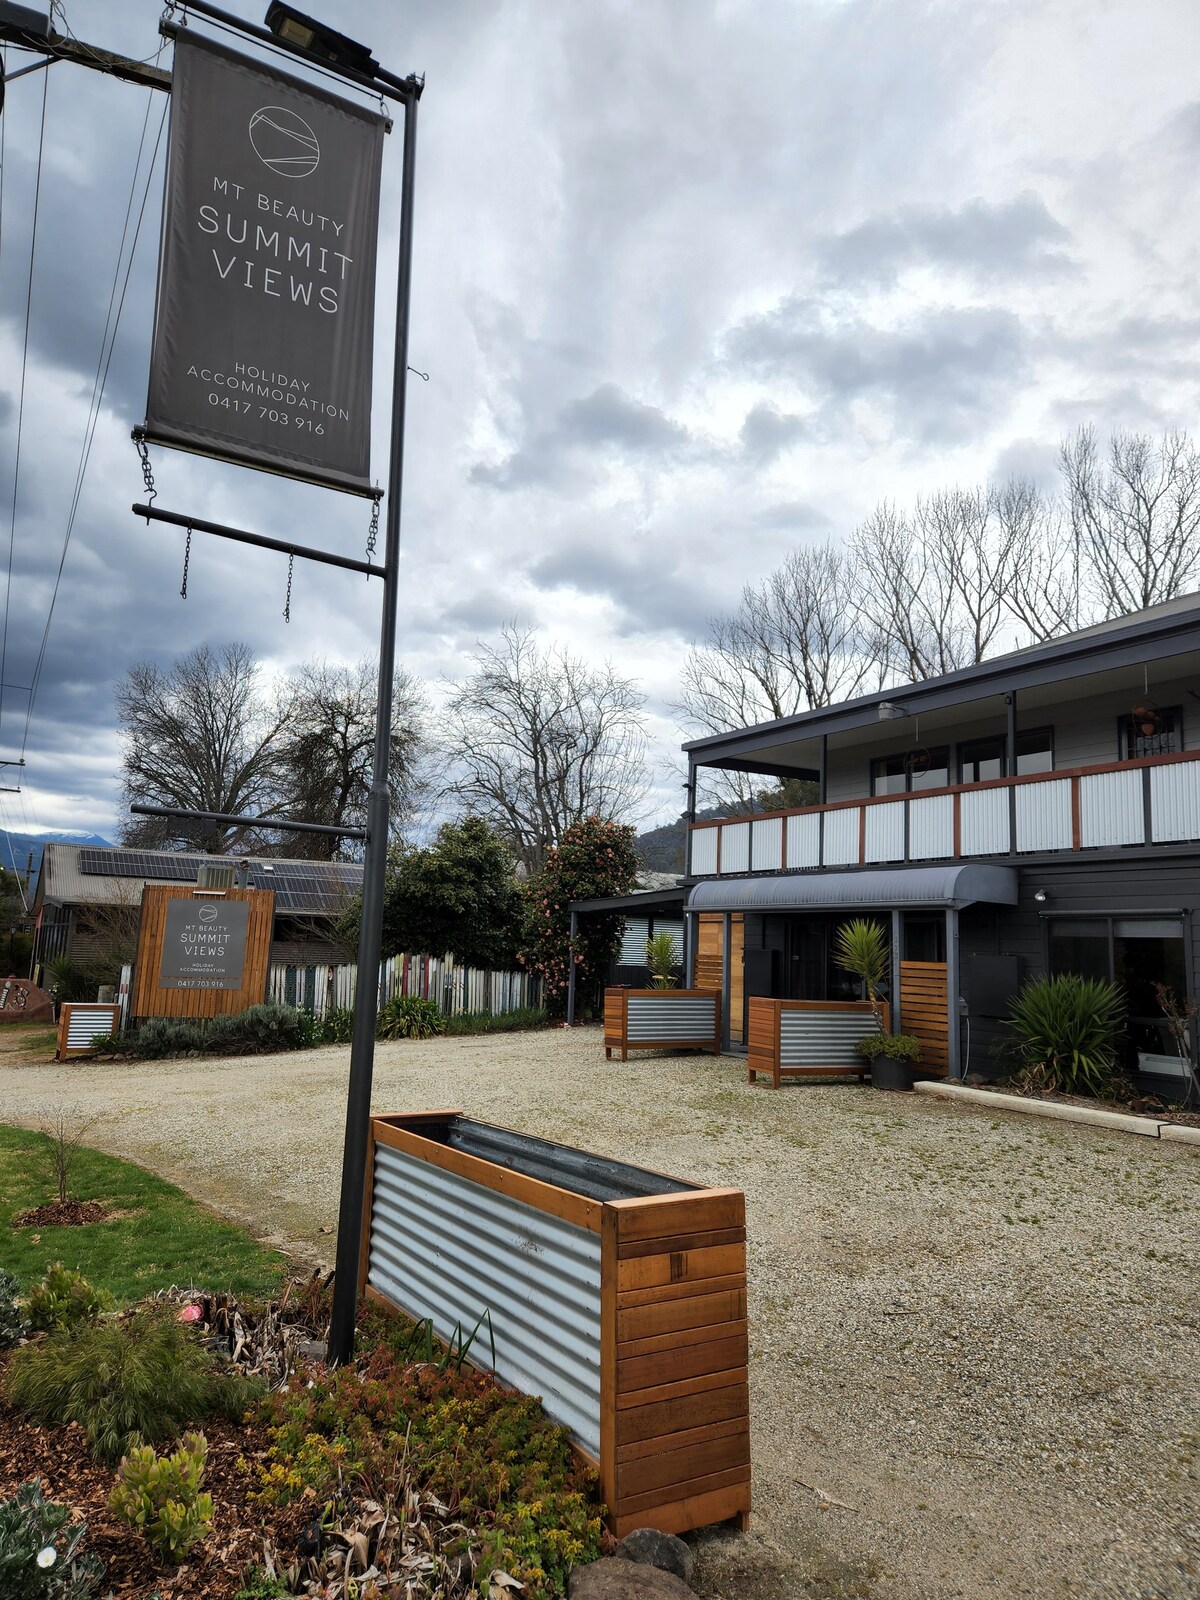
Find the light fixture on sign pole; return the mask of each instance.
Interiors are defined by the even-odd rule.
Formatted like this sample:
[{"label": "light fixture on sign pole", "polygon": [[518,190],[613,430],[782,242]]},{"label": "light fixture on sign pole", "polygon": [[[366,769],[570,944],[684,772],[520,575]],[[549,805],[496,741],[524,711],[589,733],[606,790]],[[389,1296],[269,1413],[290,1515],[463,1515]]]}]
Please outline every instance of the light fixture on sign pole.
[{"label": "light fixture on sign pole", "polygon": [[379,71],[379,63],[373,58],[370,49],[279,0],[274,0],[268,9],[265,20],[266,27],[279,39],[333,66],[374,78]]}]

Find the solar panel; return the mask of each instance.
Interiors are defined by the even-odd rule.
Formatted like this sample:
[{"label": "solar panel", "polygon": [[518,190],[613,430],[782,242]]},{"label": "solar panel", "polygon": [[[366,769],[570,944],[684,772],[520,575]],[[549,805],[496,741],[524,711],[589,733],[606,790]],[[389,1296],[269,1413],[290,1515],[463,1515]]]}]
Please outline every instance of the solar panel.
[{"label": "solar panel", "polygon": [[[248,868],[249,887],[274,890],[276,911],[295,914],[338,913],[361,887],[362,865],[342,862],[275,861],[269,864],[253,859]],[[236,855],[220,858],[163,851],[147,851],[83,847],[78,855],[81,874],[174,882],[194,882],[200,867],[219,858],[236,865],[239,859]]]}]

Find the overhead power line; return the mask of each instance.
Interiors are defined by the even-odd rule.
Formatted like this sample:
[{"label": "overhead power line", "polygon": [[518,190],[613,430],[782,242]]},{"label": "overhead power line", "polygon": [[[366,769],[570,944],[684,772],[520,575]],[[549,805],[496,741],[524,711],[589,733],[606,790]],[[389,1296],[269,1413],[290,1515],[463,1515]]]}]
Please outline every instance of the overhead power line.
[{"label": "overhead power line", "polygon": [[0,641],[0,725],[2,725],[4,686],[16,516],[18,500],[21,452],[23,434],[24,408],[33,286],[45,138],[48,78],[43,78],[40,126],[25,311],[10,519],[10,533],[2,637]]},{"label": "overhead power line", "polygon": [[[102,337],[91,401],[61,554],[32,680],[20,753],[23,758],[27,747],[32,717],[45,659],[50,631],[67,555],[80,502],[130,279],[166,119],[167,107],[165,101],[154,146],[147,169],[132,240],[127,256],[125,246],[137,188],[138,173],[144,148],[152,99],[148,99],[134,170],[104,330]],[[123,256],[125,264],[124,279],[120,279]],[[117,300],[118,281],[121,293]]]}]

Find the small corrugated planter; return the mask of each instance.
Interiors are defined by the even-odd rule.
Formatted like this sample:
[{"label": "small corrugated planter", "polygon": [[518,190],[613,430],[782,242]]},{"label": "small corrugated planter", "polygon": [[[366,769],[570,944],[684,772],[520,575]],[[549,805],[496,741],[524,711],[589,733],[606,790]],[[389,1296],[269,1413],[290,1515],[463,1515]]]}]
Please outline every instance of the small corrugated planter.
[{"label": "small corrugated planter", "polygon": [[[858,1042],[876,1029],[874,1013],[868,1002],[785,1000],[752,995],[748,1002],[748,1079],[752,1084],[758,1076],[770,1077],[776,1090],[784,1077],[857,1075],[861,1081],[871,1069],[857,1049]],[[879,1004],[885,1030],[890,1028],[890,1009],[885,1001]]]},{"label": "small corrugated planter", "polygon": [[93,1039],[116,1032],[119,1026],[119,1008],[116,1004],[83,1002],[64,1002],[60,1009],[56,1047],[56,1059],[63,1060],[94,1053]]},{"label": "small corrugated planter", "polygon": [[606,1057],[610,1058],[615,1049],[625,1061],[630,1049],[698,1049],[720,1054],[721,1044],[721,997],[719,991],[704,989],[638,989],[611,987],[605,990],[604,1013],[604,1038]]},{"label": "small corrugated planter", "polygon": [[736,1517],[745,1528],[750,1510],[744,1195],[736,1189],[710,1189],[445,1111],[373,1117],[362,1256],[362,1290],[418,1318],[428,1318],[442,1340],[465,1339],[487,1313],[468,1358],[494,1368],[500,1381],[540,1398],[548,1414],[568,1429],[579,1451],[598,1468],[610,1527],[618,1537],[645,1524],[676,1533]]}]

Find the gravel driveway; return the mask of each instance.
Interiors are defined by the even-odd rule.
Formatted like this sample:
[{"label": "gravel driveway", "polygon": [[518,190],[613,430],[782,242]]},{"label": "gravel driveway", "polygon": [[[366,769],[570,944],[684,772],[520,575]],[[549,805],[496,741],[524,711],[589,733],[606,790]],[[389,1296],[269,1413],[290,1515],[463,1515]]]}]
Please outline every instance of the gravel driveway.
[{"label": "gravel driveway", "polygon": [[[751,1088],[735,1058],[649,1057],[606,1064],[596,1029],[381,1045],[374,1103],[379,1110],[449,1107],[712,1184],[742,1186],[748,1200],[755,1510],[752,1535],[703,1538],[699,1582],[706,1595],[751,1600],[808,1594],[834,1600],[918,1600],[1110,1597],[1114,1600],[1194,1600],[1200,1593],[1200,1152],[1138,1138],[829,1083]],[[59,1104],[101,1117],[88,1142],[137,1160],[305,1257],[326,1261],[332,1252],[348,1050],[332,1047],[295,1055],[214,1062],[0,1067],[0,1120],[30,1122]]]}]

